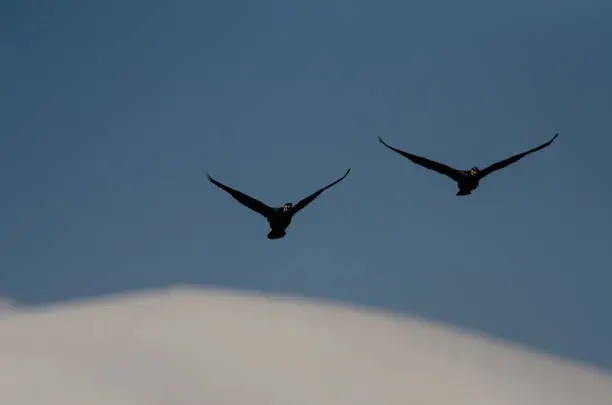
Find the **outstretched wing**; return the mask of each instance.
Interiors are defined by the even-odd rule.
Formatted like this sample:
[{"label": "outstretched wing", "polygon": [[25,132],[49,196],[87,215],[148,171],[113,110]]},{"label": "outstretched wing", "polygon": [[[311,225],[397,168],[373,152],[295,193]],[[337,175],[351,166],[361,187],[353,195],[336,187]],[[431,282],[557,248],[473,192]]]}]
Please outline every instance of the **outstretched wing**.
[{"label": "outstretched wing", "polygon": [[229,193],[232,197],[245,206],[267,218],[269,216],[273,213],[273,209],[267,205],[260,201],[228,186],[219,182],[211,177],[210,174],[206,173],[209,180],[215,185],[225,191]]},{"label": "outstretched wing", "polygon": [[421,166],[447,176],[456,181],[459,181],[463,177],[460,171],[444,164],[419,156],[412,154],[406,152],[393,147],[384,142],[382,138],[378,136],[378,141],[388,148],[396,152],[410,160],[415,163]]},{"label": "outstretched wing", "polygon": [[318,197],[322,193],[329,188],[335,185],[344,179],[349,173],[351,169],[349,168],[344,175],[333,182],[323,187],[322,188],[301,200],[293,206],[292,210],[292,216],[298,212],[304,208]]},{"label": "outstretched wing", "polygon": [[516,162],[527,155],[547,147],[557,138],[558,134],[557,132],[550,140],[536,147],[521,153],[517,154],[498,162],[494,163],[480,171],[479,177],[482,178],[489,174],[501,169],[511,164]]}]

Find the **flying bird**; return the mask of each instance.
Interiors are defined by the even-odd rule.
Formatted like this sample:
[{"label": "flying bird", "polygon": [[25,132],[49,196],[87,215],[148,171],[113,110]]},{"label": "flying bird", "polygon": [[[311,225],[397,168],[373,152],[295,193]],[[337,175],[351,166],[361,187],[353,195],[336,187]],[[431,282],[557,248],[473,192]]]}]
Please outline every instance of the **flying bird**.
[{"label": "flying bird", "polygon": [[473,167],[469,170],[459,170],[424,157],[411,154],[393,147],[384,142],[382,138],[378,135],[378,140],[386,147],[400,154],[415,163],[421,166],[447,176],[456,182],[458,187],[457,196],[464,196],[469,195],[478,187],[479,183],[484,177],[513,163],[532,153],[547,147],[558,137],[557,132],[550,140],[536,147],[521,153],[512,156],[498,162],[494,163],[483,169],[477,167]]},{"label": "flying bird", "polygon": [[290,224],[293,216],[303,209],[316,199],[321,193],[335,185],[344,179],[350,173],[350,167],[343,176],[299,201],[295,205],[290,202],[286,202],[282,207],[272,207],[244,193],[219,182],[206,173],[209,180],[215,185],[228,193],[240,203],[263,216],[268,221],[269,227],[268,239],[278,239],[283,238],[286,234],[286,229]]}]

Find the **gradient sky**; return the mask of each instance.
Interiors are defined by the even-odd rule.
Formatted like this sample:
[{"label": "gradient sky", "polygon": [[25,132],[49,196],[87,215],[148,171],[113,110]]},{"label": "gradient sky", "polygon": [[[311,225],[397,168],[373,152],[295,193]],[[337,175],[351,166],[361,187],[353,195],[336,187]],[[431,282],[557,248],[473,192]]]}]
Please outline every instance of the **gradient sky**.
[{"label": "gradient sky", "polygon": [[[612,189],[609,177],[612,124],[612,2],[606,0],[426,1],[313,0],[308,2],[266,1],[64,1],[0,2],[0,107],[0,173],[2,177],[0,237],[0,295],[26,304],[41,304],[183,283],[318,296],[382,307],[453,324],[612,370],[612,259]],[[435,158],[460,169],[485,165],[548,140],[557,131],[561,135],[551,147],[487,178],[472,196],[460,198],[452,181],[416,166],[376,142],[377,134],[398,148]],[[221,181],[272,204],[298,200],[341,175],[350,166],[351,174],[295,217],[284,240],[268,241],[266,221],[206,181],[206,170]]]}]

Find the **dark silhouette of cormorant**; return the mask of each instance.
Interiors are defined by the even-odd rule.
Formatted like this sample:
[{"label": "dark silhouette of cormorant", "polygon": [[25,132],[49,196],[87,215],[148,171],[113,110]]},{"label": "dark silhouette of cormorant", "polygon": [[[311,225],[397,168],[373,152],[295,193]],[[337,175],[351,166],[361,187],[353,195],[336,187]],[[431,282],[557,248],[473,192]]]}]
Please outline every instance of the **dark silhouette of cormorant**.
[{"label": "dark silhouette of cormorant", "polygon": [[293,216],[312,202],[324,191],[340,182],[348,175],[351,169],[349,168],[343,176],[301,200],[294,205],[289,202],[285,203],[282,207],[271,207],[256,199],[219,182],[211,177],[210,174],[206,173],[209,180],[218,187],[229,193],[232,197],[245,206],[265,217],[269,224],[268,239],[276,239],[283,238],[286,234],[286,229],[290,224]]},{"label": "dark silhouette of cormorant", "polygon": [[550,140],[539,146],[492,164],[484,169],[480,169],[477,167],[473,167],[469,170],[458,170],[441,163],[397,149],[384,142],[379,135],[378,140],[386,147],[400,154],[415,163],[426,168],[447,176],[456,181],[458,187],[457,196],[463,196],[470,195],[478,186],[480,181],[486,176],[511,164],[516,162],[527,155],[547,147],[558,137],[557,132]]}]

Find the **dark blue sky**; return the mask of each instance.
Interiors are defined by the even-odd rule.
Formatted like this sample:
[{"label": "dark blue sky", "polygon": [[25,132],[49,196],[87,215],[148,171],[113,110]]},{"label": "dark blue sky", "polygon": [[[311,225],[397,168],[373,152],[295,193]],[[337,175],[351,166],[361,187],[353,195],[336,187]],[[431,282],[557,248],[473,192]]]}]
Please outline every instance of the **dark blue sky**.
[{"label": "dark blue sky", "polygon": [[[0,173],[2,180],[0,238],[0,295],[27,304],[40,304],[180,283],[210,285],[328,297],[430,318],[612,369],[612,296],[610,151],[612,91],[612,3],[608,1],[359,1],[314,0],[309,2],[263,1],[65,1],[2,2],[0,9],[0,105]],[[382,147],[375,138],[379,135],[394,146],[462,168],[487,164],[547,141],[557,131],[561,135],[551,147],[487,178],[471,197],[458,198],[452,181],[420,168]],[[267,241],[265,221],[207,182],[204,172],[271,204],[298,200],[342,174],[350,166],[352,174],[295,217],[285,240]]]}]

